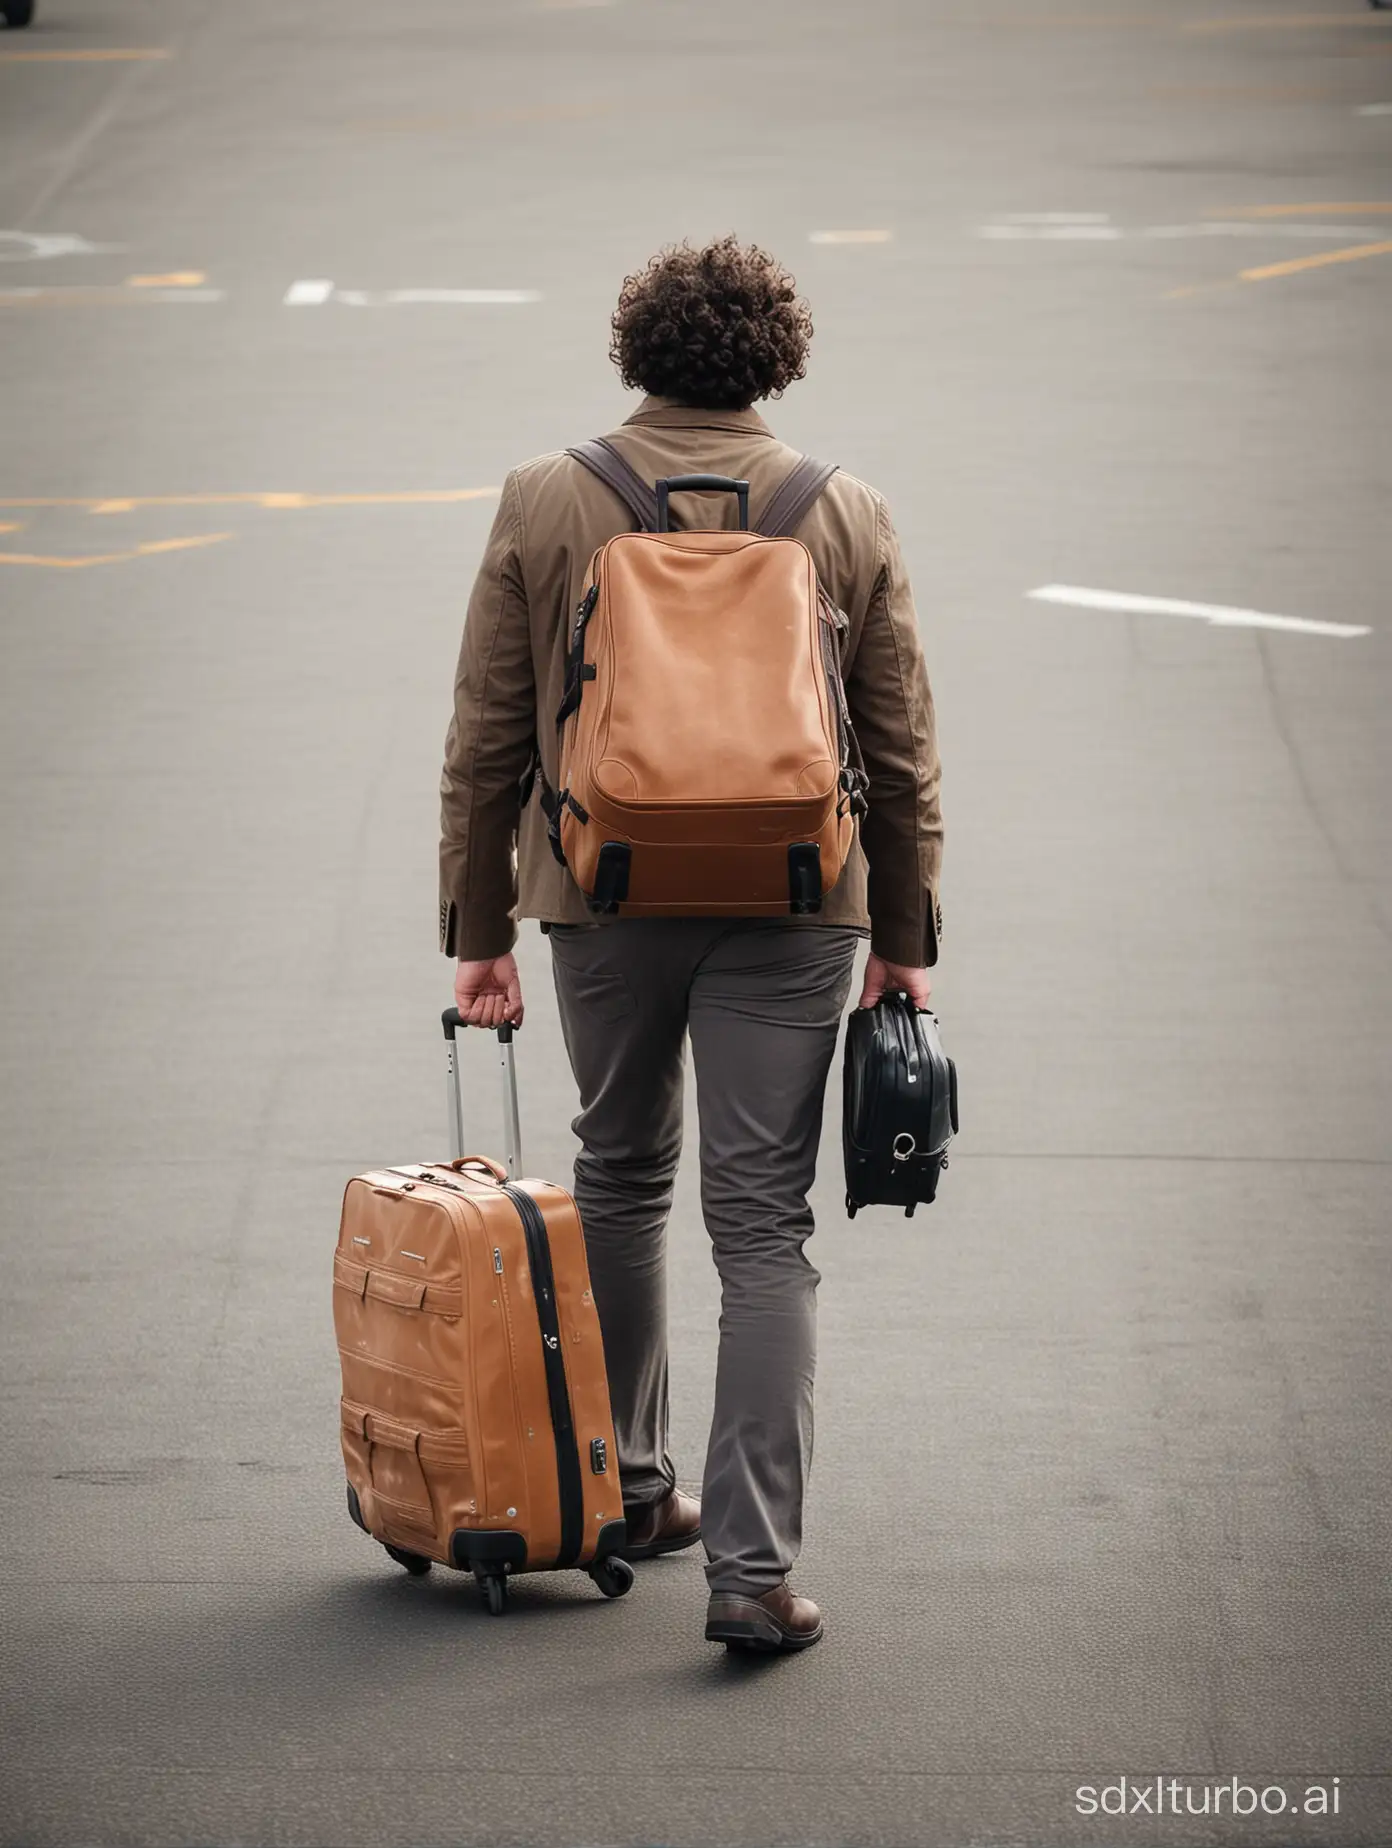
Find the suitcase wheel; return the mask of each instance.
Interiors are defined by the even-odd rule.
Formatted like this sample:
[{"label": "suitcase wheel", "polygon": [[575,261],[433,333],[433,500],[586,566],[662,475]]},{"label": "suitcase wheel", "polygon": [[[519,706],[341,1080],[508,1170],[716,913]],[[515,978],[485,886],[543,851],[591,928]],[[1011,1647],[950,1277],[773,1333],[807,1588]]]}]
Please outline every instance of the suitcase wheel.
[{"label": "suitcase wheel", "polygon": [[414,1577],[424,1576],[430,1572],[433,1562],[427,1557],[383,1542],[384,1549],[391,1559],[401,1566]]},{"label": "suitcase wheel", "polygon": [[605,1597],[613,1599],[624,1596],[632,1587],[635,1577],[634,1569],[628,1561],[617,1556],[610,1556],[589,1568],[589,1576]]},{"label": "suitcase wheel", "polygon": [[505,1574],[485,1571],[476,1569],[474,1576],[484,1597],[489,1613],[494,1616],[501,1616],[505,1609],[507,1594],[507,1583]]}]

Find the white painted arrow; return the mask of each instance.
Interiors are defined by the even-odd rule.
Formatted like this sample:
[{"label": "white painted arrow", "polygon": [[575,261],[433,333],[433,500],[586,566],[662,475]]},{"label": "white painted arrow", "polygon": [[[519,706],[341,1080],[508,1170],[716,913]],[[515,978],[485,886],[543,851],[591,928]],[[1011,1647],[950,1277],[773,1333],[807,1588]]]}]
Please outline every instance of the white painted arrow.
[{"label": "white painted arrow", "polygon": [[1263,628],[1280,631],[1322,635],[1345,639],[1369,635],[1369,627],[1285,616],[1243,608],[1057,584],[1042,586],[1026,593],[1029,599],[1074,607],[1111,610],[1127,613],[1170,615],[1205,621],[1215,626]]}]

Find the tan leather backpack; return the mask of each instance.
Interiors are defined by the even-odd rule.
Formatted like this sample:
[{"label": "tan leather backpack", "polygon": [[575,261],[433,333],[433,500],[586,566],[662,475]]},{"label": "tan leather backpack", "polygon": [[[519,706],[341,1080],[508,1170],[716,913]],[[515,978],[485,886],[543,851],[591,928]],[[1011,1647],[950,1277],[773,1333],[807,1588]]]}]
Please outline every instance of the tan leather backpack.
[{"label": "tan leather backpack", "polygon": [[[623,499],[640,530],[618,535],[597,551],[571,633],[565,696],[560,709],[560,790],[542,789],[554,853],[569,868],[596,913],[636,916],[768,916],[815,913],[844,867],[867,783],[845,701],[839,651],[847,623],[820,586],[810,552],[791,534],[836,470],[802,457],[750,529],[747,481],[695,474],[645,484],[606,439],[568,451]],[[728,491],[739,496],[740,529],[671,531],[667,517],[670,493]]]}]

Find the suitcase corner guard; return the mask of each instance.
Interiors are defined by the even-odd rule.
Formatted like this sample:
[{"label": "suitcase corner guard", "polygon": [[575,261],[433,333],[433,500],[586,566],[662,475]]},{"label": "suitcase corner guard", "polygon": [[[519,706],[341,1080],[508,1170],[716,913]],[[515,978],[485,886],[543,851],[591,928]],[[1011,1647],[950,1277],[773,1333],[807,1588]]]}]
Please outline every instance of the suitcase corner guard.
[{"label": "suitcase corner guard", "polygon": [[627,1543],[627,1526],[623,1519],[607,1521],[600,1529],[596,1542],[592,1564],[597,1564],[601,1561],[622,1551]]},{"label": "suitcase corner guard", "polygon": [[515,1531],[456,1529],[451,1536],[449,1551],[450,1564],[460,1570],[495,1572],[501,1570],[521,1571],[526,1567],[527,1547],[525,1536]]},{"label": "suitcase corner guard", "polygon": [[346,1486],[348,1511],[353,1522],[365,1533],[371,1532],[363,1515],[358,1493],[350,1481]]}]

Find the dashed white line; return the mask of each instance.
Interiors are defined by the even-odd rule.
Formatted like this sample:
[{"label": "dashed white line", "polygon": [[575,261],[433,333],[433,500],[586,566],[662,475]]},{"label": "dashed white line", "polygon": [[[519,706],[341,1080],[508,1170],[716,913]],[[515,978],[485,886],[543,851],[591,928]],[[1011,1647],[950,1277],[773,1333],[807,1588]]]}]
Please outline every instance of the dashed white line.
[{"label": "dashed white line", "polygon": [[374,291],[339,288],[329,279],[303,279],[293,282],[283,298],[283,306],[323,306],[331,302],[352,307],[374,307],[400,305],[507,305],[531,303],[542,299],[537,291],[512,289],[444,288],[408,288]]},{"label": "dashed white line", "polygon": [[814,231],[809,234],[809,243],[825,245],[848,244],[880,244],[892,241],[893,232],[886,228],[864,228],[862,229],[822,230]]},{"label": "dashed white line", "polygon": [[319,305],[328,301],[334,293],[333,281],[308,279],[293,282],[283,298],[283,305],[290,306]]},{"label": "dashed white line", "polygon": [[1348,639],[1371,634],[1369,627],[1283,616],[1255,610],[1182,600],[1056,584],[1040,587],[1026,593],[1029,599],[1074,607],[1108,610],[1139,614],[1164,614],[1205,621],[1214,626],[1259,628]]},{"label": "dashed white line", "polygon": [[1075,225],[1104,224],[1108,222],[1111,214],[1096,212],[1048,211],[1004,214],[1000,222],[1017,224],[1050,225]]},{"label": "dashed white line", "polygon": [[494,289],[405,288],[384,291],[334,290],[334,300],[352,306],[431,305],[505,305],[530,303],[541,299],[538,292],[526,290]]},{"label": "dashed white line", "polygon": [[978,237],[999,241],[1114,241],[1129,238],[1172,240],[1231,238],[1345,239],[1377,236],[1376,228],[1346,224],[1314,223],[1307,221],[1223,220],[1127,227],[1114,224],[1106,214],[1021,214],[977,226]]},{"label": "dashed white line", "polygon": [[1003,241],[1035,240],[1054,241],[1094,241],[1117,240],[1126,235],[1121,228],[1107,222],[1104,217],[1080,219],[1014,219],[986,224],[977,228],[981,238]]}]

